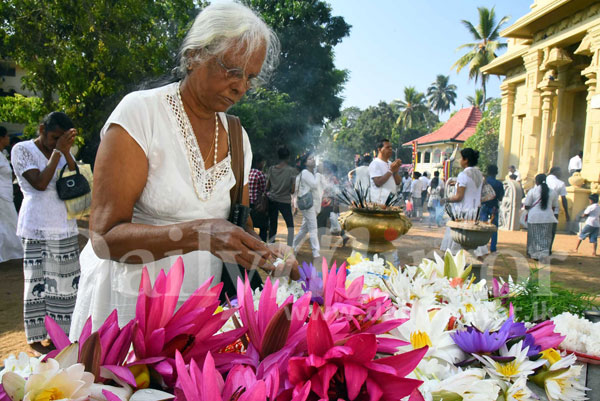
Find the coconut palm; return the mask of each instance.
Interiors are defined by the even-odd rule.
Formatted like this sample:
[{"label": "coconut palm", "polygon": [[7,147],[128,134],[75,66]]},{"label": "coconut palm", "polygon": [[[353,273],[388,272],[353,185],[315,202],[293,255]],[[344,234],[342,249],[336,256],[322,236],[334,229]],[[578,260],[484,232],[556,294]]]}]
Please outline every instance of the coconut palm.
[{"label": "coconut palm", "polygon": [[397,99],[392,102],[392,105],[399,114],[396,123],[398,125],[403,129],[412,128],[415,123],[419,121],[423,121],[426,113],[428,109],[425,103],[425,95],[422,93],[417,91],[415,87],[409,86],[404,88],[404,100]]},{"label": "coconut palm", "polygon": [[467,99],[472,106],[476,106],[482,110],[486,103],[487,103],[493,99],[491,98],[485,98],[484,100],[484,93],[482,89],[476,89],[475,92],[475,96],[467,96]]},{"label": "coconut palm", "polygon": [[437,114],[439,119],[440,112],[444,112],[449,110],[451,105],[455,104],[457,95],[456,93],[457,87],[453,84],[449,84],[449,77],[441,74],[436,76],[436,81],[428,88],[427,95],[430,106]]},{"label": "coconut palm", "polygon": [[[480,81],[482,86],[484,101],[486,97],[486,84],[488,76],[481,73],[481,68],[488,64],[496,58],[496,51],[506,47],[506,43],[501,43],[498,41],[500,28],[507,22],[510,17],[504,15],[496,25],[496,18],[494,8],[478,7],[479,15],[479,21],[476,27],[470,22],[465,20],[461,21],[473,36],[475,42],[462,45],[457,50],[465,48],[470,48],[469,52],[461,57],[456,61],[452,67],[458,72],[467,65],[469,69],[469,78],[474,80],[475,82]],[[482,107],[485,108],[485,100]]]}]

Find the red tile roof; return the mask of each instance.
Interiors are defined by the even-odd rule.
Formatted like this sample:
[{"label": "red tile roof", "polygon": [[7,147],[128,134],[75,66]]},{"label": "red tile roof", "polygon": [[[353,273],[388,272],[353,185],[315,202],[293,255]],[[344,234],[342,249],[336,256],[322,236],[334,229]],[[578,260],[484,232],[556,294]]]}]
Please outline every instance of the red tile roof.
[{"label": "red tile roof", "polygon": [[435,131],[420,137],[412,141],[404,143],[403,146],[412,146],[412,142],[416,141],[418,145],[441,142],[464,142],[475,133],[476,127],[482,116],[481,111],[476,107],[468,107],[460,110],[453,115],[442,127]]}]

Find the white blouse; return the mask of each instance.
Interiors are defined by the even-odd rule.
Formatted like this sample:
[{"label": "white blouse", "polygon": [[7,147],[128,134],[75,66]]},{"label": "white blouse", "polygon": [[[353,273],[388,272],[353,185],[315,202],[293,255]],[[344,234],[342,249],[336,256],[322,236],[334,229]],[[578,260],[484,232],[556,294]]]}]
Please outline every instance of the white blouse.
[{"label": "white blouse", "polygon": [[68,219],[65,203],[59,198],[56,189],[57,173],[66,164],[66,160],[62,154],[52,178],[44,191],[37,191],[23,176],[24,172],[35,169],[42,171],[47,167],[49,161],[32,140],[16,143],[11,152],[11,162],[20,187],[24,197],[19,214],[17,228],[17,235],[22,238],[44,240],[58,240],[78,235],[76,219]]},{"label": "white blouse", "polygon": [[0,198],[13,203],[13,197],[12,170],[8,161],[6,157],[3,152],[0,152]]},{"label": "white blouse", "polygon": [[548,201],[547,206],[545,210],[541,208],[541,186],[537,185],[530,190],[527,194],[523,205],[531,207],[528,212],[527,220],[528,224],[534,224],[557,223],[557,220],[554,215],[554,209],[558,210],[558,197],[555,191],[549,188]]},{"label": "white blouse", "polygon": [[[230,189],[236,184],[229,156],[207,170],[204,167],[196,140],[190,136],[194,134],[187,122],[187,116],[177,98],[178,84],[174,83],[163,87],[130,93],[123,99],[109,117],[101,132],[101,139],[112,124],[120,125],[136,141],[147,157],[148,163],[148,174],[145,186],[133,209],[132,222],[157,226],[173,224],[199,219],[228,218],[230,209]],[[146,264],[129,264],[98,258],[89,241],[80,256],[81,273],[77,301],[73,315],[70,335],[74,340],[78,337],[87,318],[91,315],[94,330],[98,328],[113,310],[117,308],[120,326],[133,319],[142,270],[145,265],[153,282],[162,268],[167,273],[179,255],[184,258],[185,276],[179,300],[180,304],[211,276],[215,276],[214,285],[221,280],[222,261],[206,251],[195,251],[181,255],[174,251],[172,256]],[[252,152],[246,131],[242,129],[244,157],[244,184],[247,183],[252,159]],[[218,113],[224,129],[228,131],[227,119],[224,113]],[[138,249],[130,254],[145,254],[144,244],[140,244]],[[211,175],[216,170],[217,180],[212,180]]]}]

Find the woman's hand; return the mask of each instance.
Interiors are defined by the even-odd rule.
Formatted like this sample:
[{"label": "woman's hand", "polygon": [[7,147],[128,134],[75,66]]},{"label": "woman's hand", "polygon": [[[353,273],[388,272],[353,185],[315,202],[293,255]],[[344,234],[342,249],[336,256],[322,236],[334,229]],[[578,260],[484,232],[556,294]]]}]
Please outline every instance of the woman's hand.
[{"label": "woman's hand", "polygon": [[63,133],[59,138],[56,143],[56,147],[59,151],[65,155],[69,154],[74,141],[77,134],[77,130],[75,128],[71,128]]},{"label": "woman's hand", "polygon": [[196,239],[197,243],[197,249],[208,249],[211,253],[227,263],[236,263],[249,270],[258,268],[262,268],[268,272],[274,272],[276,269],[272,262],[275,260],[276,256],[261,240],[254,237],[241,228],[224,219],[212,219],[208,220],[197,220],[194,229],[198,234]]},{"label": "woman's hand", "polygon": [[273,243],[267,245],[276,257],[282,259],[283,263],[276,265],[274,275],[275,277],[284,276],[288,276],[294,280],[298,280],[300,276],[298,268],[298,263],[293,252],[293,248],[285,244],[281,243]]}]

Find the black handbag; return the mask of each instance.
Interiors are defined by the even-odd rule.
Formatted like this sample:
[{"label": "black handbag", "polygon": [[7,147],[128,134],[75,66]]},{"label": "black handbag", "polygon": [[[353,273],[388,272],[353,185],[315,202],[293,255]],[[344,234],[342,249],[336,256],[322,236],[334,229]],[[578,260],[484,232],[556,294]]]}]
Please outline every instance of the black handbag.
[{"label": "black handbag", "polygon": [[90,185],[84,176],[80,173],[79,168],[76,163],[76,173],[67,177],[63,177],[67,163],[61,170],[58,178],[56,184],[58,196],[61,200],[68,200],[80,197],[89,193],[90,191]]}]

